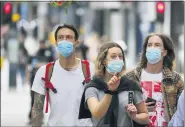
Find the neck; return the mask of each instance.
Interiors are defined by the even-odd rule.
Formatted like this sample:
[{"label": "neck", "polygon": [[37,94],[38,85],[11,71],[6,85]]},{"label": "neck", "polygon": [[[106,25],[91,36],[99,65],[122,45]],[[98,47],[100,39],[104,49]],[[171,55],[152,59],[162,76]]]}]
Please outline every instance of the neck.
[{"label": "neck", "polygon": [[62,68],[67,69],[65,70],[71,69],[75,69],[76,68],[78,64],[78,60],[74,54],[72,54],[72,55],[66,58],[64,58],[64,57],[60,55],[59,58],[59,62]]},{"label": "neck", "polygon": [[107,72],[105,72],[104,80],[107,84],[108,83],[110,79],[111,79],[113,75]]},{"label": "neck", "polygon": [[163,61],[161,61],[155,64],[150,64],[148,61],[146,69],[145,70],[149,73],[156,74],[161,72],[163,68]]}]

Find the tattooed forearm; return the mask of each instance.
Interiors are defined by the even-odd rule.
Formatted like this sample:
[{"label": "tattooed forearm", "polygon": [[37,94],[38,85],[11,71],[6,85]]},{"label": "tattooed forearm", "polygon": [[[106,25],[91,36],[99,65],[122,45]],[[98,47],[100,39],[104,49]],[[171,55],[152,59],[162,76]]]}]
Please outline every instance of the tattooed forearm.
[{"label": "tattooed forearm", "polygon": [[43,109],[45,96],[34,92],[34,103],[32,109],[32,116],[31,114],[32,122],[32,126],[41,126],[42,122],[43,114]]}]

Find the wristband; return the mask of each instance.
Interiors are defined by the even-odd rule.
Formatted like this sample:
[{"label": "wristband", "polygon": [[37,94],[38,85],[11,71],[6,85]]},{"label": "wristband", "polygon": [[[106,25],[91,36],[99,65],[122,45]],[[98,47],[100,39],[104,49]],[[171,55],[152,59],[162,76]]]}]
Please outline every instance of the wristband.
[{"label": "wristband", "polygon": [[116,95],[117,93],[117,91],[111,91],[107,89],[105,89],[104,92],[105,94]]}]

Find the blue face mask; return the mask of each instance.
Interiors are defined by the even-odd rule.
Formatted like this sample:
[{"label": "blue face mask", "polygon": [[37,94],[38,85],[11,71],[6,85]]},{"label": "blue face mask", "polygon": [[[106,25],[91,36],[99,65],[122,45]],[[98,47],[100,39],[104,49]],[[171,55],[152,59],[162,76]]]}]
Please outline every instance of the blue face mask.
[{"label": "blue face mask", "polygon": [[148,61],[150,64],[154,64],[158,63],[161,59],[162,58],[161,55],[161,49],[157,48],[147,48],[146,55],[146,57]]},{"label": "blue face mask", "polygon": [[72,54],[73,50],[73,43],[66,40],[63,40],[58,43],[58,47],[57,47],[59,52],[62,56],[66,58],[70,56]]},{"label": "blue face mask", "polygon": [[119,73],[119,71],[120,73],[124,65],[123,60],[112,60],[110,61],[109,61],[107,66],[106,69],[109,73],[113,74],[117,72]]}]

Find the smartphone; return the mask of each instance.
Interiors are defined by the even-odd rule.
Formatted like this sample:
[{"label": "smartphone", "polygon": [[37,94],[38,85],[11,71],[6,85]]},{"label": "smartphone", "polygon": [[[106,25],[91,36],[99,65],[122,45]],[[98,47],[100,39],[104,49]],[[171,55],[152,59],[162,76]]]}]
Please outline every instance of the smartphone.
[{"label": "smartphone", "polygon": [[145,100],[146,103],[150,102],[154,102],[155,103],[148,106],[155,106],[156,104],[156,100],[150,97],[147,97],[146,102]]}]

